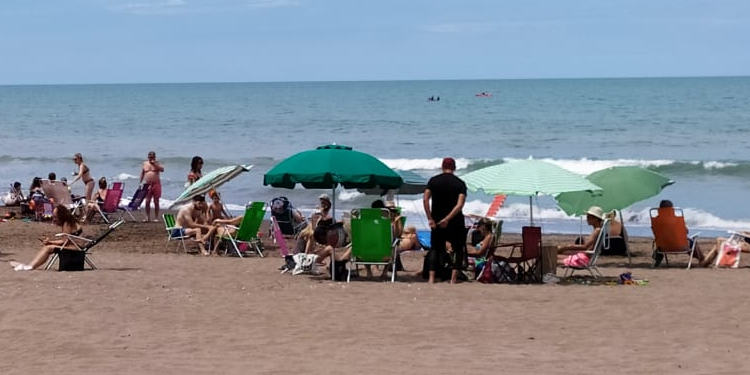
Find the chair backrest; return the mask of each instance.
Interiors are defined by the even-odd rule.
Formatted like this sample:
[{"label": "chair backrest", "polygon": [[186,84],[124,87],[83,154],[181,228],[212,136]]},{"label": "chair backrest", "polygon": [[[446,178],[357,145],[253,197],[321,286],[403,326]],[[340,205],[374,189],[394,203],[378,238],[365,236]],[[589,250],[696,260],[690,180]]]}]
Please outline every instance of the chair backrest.
[{"label": "chair backrest", "polygon": [[101,211],[108,213],[116,212],[118,208],[123,192],[123,185],[121,182],[113,183],[112,188],[107,191],[104,202],[101,207]]},{"label": "chair backrest", "polygon": [[610,219],[604,219],[602,223],[601,229],[595,241],[593,249],[593,253],[589,257],[589,266],[595,266],[598,259],[601,254],[603,248],[609,248]]},{"label": "chair backrest", "polygon": [[494,247],[492,248],[497,247],[500,245],[500,241],[502,234],[502,232],[503,220],[498,220],[495,224],[493,229],[494,237],[494,241],[492,245]]},{"label": "chair backrest", "polygon": [[105,238],[125,221],[119,219],[118,221],[108,226],[108,229],[92,241],[88,243],[80,249],[85,253],[90,249],[95,246]]},{"label": "chair backrest", "polygon": [[666,252],[682,252],[689,248],[688,233],[684,218],[682,208],[664,207],[662,208],[654,208],[650,209],[651,225],[654,236],[654,242],[659,251]]},{"label": "chair backrest", "polygon": [[243,241],[248,241],[257,238],[258,231],[262,223],[262,221],[265,215],[265,202],[253,202],[247,206],[245,212],[243,219],[237,231],[235,239]]},{"label": "chair backrest", "polygon": [[542,238],[541,227],[524,226],[522,229],[522,241],[523,245],[521,257],[525,260],[539,258],[541,254],[542,242]]},{"label": "chair backrest", "polygon": [[384,262],[387,258],[392,256],[392,229],[389,210],[377,208],[365,208],[357,210],[352,210],[351,226],[352,244],[351,255],[353,260],[364,262]]},{"label": "chair backrest", "polygon": [[132,198],[128,204],[127,209],[131,211],[138,210],[146,196],[150,188],[150,184],[144,184],[138,188],[135,192]]},{"label": "chair backrest", "polygon": [[61,204],[67,207],[71,206],[73,203],[71,195],[67,188],[61,181],[57,181],[53,182],[44,178],[42,181],[42,189],[44,193],[48,198],[53,199],[55,204],[57,205]]},{"label": "chair backrest", "polygon": [[165,225],[165,229],[168,231],[170,230],[176,226],[176,221],[174,215],[169,213],[165,213],[164,215],[163,213],[163,220]]}]

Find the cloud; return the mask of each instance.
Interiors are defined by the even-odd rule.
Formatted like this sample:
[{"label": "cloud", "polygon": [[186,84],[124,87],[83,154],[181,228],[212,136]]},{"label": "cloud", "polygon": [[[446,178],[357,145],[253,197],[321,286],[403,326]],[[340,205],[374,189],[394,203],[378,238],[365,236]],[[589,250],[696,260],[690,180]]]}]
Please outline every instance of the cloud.
[{"label": "cloud", "polygon": [[111,7],[112,10],[120,12],[136,14],[170,14],[180,12],[186,10],[188,3],[184,0],[156,0],[150,1],[133,2],[121,4],[116,4]]},{"label": "cloud", "polygon": [[496,25],[491,23],[473,22],[462,22],[458,23],[446,23],[422,26],[422,30],[434,33],[486,33],[495,31]]}]

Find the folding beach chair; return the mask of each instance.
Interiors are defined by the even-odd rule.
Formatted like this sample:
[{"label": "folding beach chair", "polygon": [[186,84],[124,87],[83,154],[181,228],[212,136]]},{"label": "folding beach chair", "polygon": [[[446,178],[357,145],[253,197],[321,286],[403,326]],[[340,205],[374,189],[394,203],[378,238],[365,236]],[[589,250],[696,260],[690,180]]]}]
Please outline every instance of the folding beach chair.
[{"label": "folding beach chair", "polygon": [[656,258],[662,255],[667,266],[669,264],[667,255],[688,254],[690,258],[686,269],[690,269],[697,241],[698,233],[692,235],[688,237],[688,230],[686,226],[683,212],[681,208],[665,207],[660,208],[653,208],[649,210],[651,221],[651,225],[654,236],[654,240],[652,246],[653,249],[654,267],[658,266]]},{"label": "folding beach chair", "polygon": [[[246,244],[246,246],[252,247],[260,257],[264,256],[262,252],[262,245],[258,236],[258,232],[265,214],[266,205],[265,202],[253,202],[246,207],[245,213],[239,227],[228,225],[224,225],[225,233],[232,232],[229,235],[217,236],[219,240],[228,241],[232,244],[234,250],[239,257],[243,257],[242,252],[239,248],[239,244]],[[225,255],[229,250],[228,245],[225,249]]]},{"label": "folding beach chair", "polygon": [[102,205],[96,205],[97,212],[104,221],[104,222],[109,224],[110,220],[109,216],[117,212],[119,205],[123,192],[124,187],[122,182],[114,182],[111,187],[107,192],[104,201]]},{"label": "folding beach chair", "polygon": [[[396,246],[397,242],[392,239],[392,229],[389,209],[365,209],[353,210],[351,213],[351,255],[350,262],[356,273],[359,265],[381,265],[386,267],[390,266],[392,270],[391,282],[395,282],[396,274]],[[347,282],[351,280],[352,267],[348,267]]]},{"label": "folding beach chair", "polygon": [[281,196],[271,200],[269,207],[270,207],[271,214],[275,219],[282,233],[283,234],[289,236],[296,236],[307,224],[306,222],[296,223],[294,218],[294,214],[296,210],[288,199],[287,197]]},{"label": "folding beach chair", "polygon": [[[522,243],[498,244],[495,249],[508,246],[512,247],[509,257],[492,256],[496,260],[501,260],[506,262],[510,265],[515,265],[514,269],[517,276],[517,281],[539,281],[536,268],[540,266],[540,261],[542,245],[542,238],[541,227],[536,227],[526,226],[522,228]],[[518,256],[513,256],[517,250],[521,251]]]},{"label": "folding beach chair", "polygon": [[585,251],[581,251],[589,257],[587,264],[578,266],[568,265],[564,265],[560,266],[564,269],[563,277],[571,277],[575,271],[586,270],[596,279],[603,276],[596,264],[603,248],[609,248],[609,240],[610,222],[607,218],[602,222],[602,227],[596,239],[592,250]]},{"label": "folding beach chair", "polygon": [[77,199],[74,201],[71,194],[66,185],[65,185],[60,181],[52,181],[45,179],[41,180],[42,185],[42,189],[47,198],[53,201],[55,205],[63,205],[71,211],[74,215],[78,214],[78,209],[84,204],[83,199]]},{"label": "folding beach chair", "polygon": [[[55,262],[59,260],[59,271],[70,270],[84,270],[84,262],[89,265],[93,270],[98,269],[90,257],[89,251],[117,228],[125,222],[122,219],[108,226],[107,230],[100,234],[97,238],[93,239],[63,233],[55,235],[58,237],[65,237],[65,241],[63,245],[54,251],[52,256],[46,265],[45,270],[49,270]],[[66,249],[64,248],[72,243],[76,250]]]},{"label": "folding beach chair", "polygon": [[167,233],[167,239],[165,247],[166,249],[168,246],[170,241],[179,241],[176,251],[179,253],[180,246],[182,246],[183,250],[187,253],[185,242],[189,237],[185,235],[184,229],[177,226],[175,218],[173,214],[166,213],[162,215],[165,226],[165,229]]},{"label": "folding beach chair", "polygon": [[143,184],[136,190],[132,198],[129,202],[127,206],[118,206],[118,209],[123,211],[128,214],[133,221],[137,221],[131,212],[139,210],[139,209],[149,190],[150,186],[149,184]]}]

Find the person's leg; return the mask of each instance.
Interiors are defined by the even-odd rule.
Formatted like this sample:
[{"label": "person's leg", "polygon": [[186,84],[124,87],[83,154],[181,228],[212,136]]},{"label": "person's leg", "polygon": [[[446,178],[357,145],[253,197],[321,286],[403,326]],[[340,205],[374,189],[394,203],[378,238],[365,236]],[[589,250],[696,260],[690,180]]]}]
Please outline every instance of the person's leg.
[{"label": "person's leg", "polygon": [[30,265],[32,269],[36,269],[46,262],[49,257],[54,251],[58,246],[52,245],[49,245],[42,247],[35,257],[29,265]]},{"label": "person's leg", "polygon": [[457,283],[458,279],[458,273],[462,270],[465,256],[465,252],[466,234],[464,226],[458,226],[454,228],[450,228],[450,242],[452,250],[453,250],[451,266],[451,284]]},{"label": "person's leg", "polygon": [[162,184],[158,183],[152,186],[149,190],[154,192],[152,192],[152,193],[154,205],[155,219],[159,219],[160,209],[160,205],[159,201],[161,196],[162,190],[161,185]]},{"label": "person's leg", "polygon": [[85,184],[85,192],[86,200],[87,202],[91,202],[93,198],[93,193],[95,185],[93,180],[92,180]]},{"label": "person's leg", "polygon": [[717,237],[715,245],[712,248],[703,258],[704,259],[700,262],[700,266],[706,267],[710,265],[714,261],[723,242],[727,239],[722,237]]},{"label": "person's leg", "polygon": [[202,255],[210,255],[206,249],[205,248],[204,243],[200,240],[202,240],[202,233],[200,228],[186,228],[185,227],[184,232],[187,237],[194,237],[196,241],[197,242]]},{"label": "person's leg", "polygon": [[428,283],[435,283],[436,271],[442,268],[441,260],[443,259],[446,248],[445,230],[441,228],[434,228],[431,233],[431,249],[429,263],[429,272]]},{"label": "person's leg", "polygon": [[[150,192],[146,194],[145,201],[145,208],[146,218],[145,222],[150,222],[151,218],[150,214],[151,210],[150,208],[152,197]],[[158,218],[158,214],[157,212],[157,216]]]}]

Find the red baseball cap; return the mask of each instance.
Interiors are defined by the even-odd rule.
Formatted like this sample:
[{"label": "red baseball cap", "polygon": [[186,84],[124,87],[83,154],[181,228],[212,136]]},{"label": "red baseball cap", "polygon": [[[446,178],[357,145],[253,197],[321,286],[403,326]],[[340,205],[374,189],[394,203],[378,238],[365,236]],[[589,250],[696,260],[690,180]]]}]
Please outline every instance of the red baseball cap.
[{"label": "red baseball cap", "polygon": [[453,170],[455,171],[456,169],[456,164],[454,159],[450,157],[447,157],[442,160],[442,169]]}]

